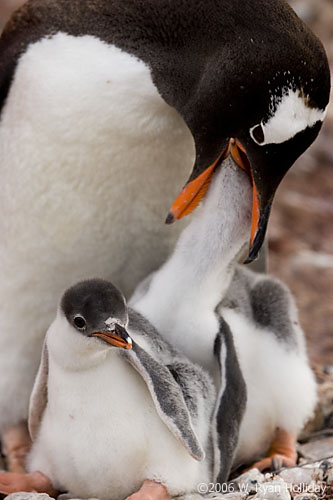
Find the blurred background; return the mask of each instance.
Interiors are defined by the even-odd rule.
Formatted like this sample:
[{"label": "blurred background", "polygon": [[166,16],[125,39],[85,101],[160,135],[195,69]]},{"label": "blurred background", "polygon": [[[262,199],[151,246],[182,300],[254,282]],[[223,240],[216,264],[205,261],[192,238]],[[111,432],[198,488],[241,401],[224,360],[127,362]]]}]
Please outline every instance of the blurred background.
[{"label": "blurred background", "polygon": [[[274,204],[269,227],[269,271],[284,280],[292,290],[299,308],[301,323],[306,333],[309,353],[313,363],[331,365],[333,370],[333,158],[333,105],[332,98],[327,117],[320,135],[312,147],[300,158],[287,175],[279,188]],[[333,74],[333,0],[290,0],[290,3],[297,13],[312,29],[322,41],[325,47]],[[26,0],[0,0],[0,30],[13,10],[23,4]]]},{"label": "blurred background", "polygon": [[[294,294],[300,313],[301,323],[306,333],[309,353],[313,362],[333,365],[333,104],[331,95],[329,110],[321,132],[317,140],[290,170],[280,186],[274,203],[269,229],[269,270],[288,284]],[[324,44],[328,56],[332,75],[333,73],[333,0],[293,0],[289,2],[298,14],[312,29]]]}]

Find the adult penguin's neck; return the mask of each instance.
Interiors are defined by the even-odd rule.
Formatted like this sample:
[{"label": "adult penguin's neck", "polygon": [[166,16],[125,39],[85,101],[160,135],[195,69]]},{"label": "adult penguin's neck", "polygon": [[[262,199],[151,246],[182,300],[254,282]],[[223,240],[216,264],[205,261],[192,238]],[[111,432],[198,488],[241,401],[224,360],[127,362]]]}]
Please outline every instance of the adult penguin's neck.
[{"label": "adult penguin's neck", "polygon": [[214,175],[211,185],[201,205],[193,214],[190,224],[184,229],[170,258],[154,275],[147,291],[133,306],[151,320],[158,329],[165,308],[172,314],[176,314],[179,308],[185,309],[187,304],[192,311],[198,306],[201,310],[206,307],[214,309],[223,296],[229,285],[232,277],[235,264],[245,246],[249,242],[251,218],[252,194],[252,188],[247,174],[236,165],[229,157]]}]

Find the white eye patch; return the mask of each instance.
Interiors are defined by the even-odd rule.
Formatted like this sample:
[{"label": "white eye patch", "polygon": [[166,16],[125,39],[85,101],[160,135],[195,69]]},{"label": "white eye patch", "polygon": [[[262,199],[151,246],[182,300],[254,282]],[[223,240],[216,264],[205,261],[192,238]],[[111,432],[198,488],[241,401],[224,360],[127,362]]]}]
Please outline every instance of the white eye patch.
[{"label": "white eye patch", "polygon": [[[319,121],[323,121],[325,117],[327,109],[323,110],[309,107],[306,99],[300,91],[296,90],[288,89],[279,101],[273,115],[269,118],[267,122],[261,122],[250,129],[251,138],[259,145],[274,144],[282,143],[289,140],[299,133],[307,128],[312,126]],[[258,141],[258,132],[254,130],[260,125],[264,136],[264,141]]]}]

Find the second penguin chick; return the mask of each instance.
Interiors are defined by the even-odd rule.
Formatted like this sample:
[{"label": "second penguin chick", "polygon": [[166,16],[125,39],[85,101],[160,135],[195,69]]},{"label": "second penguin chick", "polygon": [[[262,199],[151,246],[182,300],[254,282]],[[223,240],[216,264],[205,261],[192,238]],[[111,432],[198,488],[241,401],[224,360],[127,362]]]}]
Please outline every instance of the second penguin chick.
[{"label": "second penguin chick", "polygon": [[[211,475],[210,413],[215,399],[213,384],[201,368],[191,363],[160,338],[156,331],[142,316],[127,308],[124,297],[111,283],[101,280],[89,280],[75,285],[64,294],[55,320],[47,332],[40,366],[31,398],[29,423],[31,435],[34,442],[28,461],[28,471],[41,471],[49,479],[56,490],[67,491],[76,497],[97,497],[101,499],[118,500],[132,495],[138,500],[144,497],[148,490],[151,498],[161,500],[196,490],[198,482],[209,482]],[[36,473],[27,475],[28,484],[23,488],[38,490]],[[0,475],[0,492],[2,479]]]},{"label": "second penguin chick", "polygon": [[[158,331],[193,361],[199,364],[213,376],[219,390],[217,403],[222,419],[217,418],[212,426],[220,436],[214,477],[220,482],[226,481],[226,468],[219,456],[225,457],[225,431],[227,423],[241,421],[233,462],[234,467],[251,464],[263,470],[278,468],[282,465],[294,466],[296,462],[296,437],[314,410],[316,399],[316,385],[307,357],[304,335],[298,323],[296,306],[290,293],[282,283],[268,275],[254,273],[236,264],[248,244],[251,226],[252,186],[246,165],[240,157],[236,161],[231,153],[217,168],[206,195],[191,221],[181,234],[173,254],[161,268],[143,282],[131,300],[131,304],[155,325]],[[245,382],[246,406],[243,414],[243,404],[237,404],[236,396],[240,396],[241,382],[235,360],[228,370],[228,345],[223,349],[216,342],[217,335],[226,335],[227,329],[233,340],[242,376]],[[233,416],[225,418],[234,404]],[[236,382],[237,388],[231,386]]]}]

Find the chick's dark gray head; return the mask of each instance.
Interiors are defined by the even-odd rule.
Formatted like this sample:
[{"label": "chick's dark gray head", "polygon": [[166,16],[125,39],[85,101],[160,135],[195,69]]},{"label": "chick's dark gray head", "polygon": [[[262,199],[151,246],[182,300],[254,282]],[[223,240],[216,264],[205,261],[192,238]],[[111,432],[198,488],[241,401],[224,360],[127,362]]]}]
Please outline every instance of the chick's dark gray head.
[{"label": "chick's dark gray head", "polygon": [[94,332],[103,331],[112,324],[116,323],[125,327],[128,320],[127,306],[123,294],[110,282],[100,279],[93,279],[80,282],[68,289],[64,294],[61,301],[60,307],[68,321],[75,329],[87,336],[91,336]]}]

